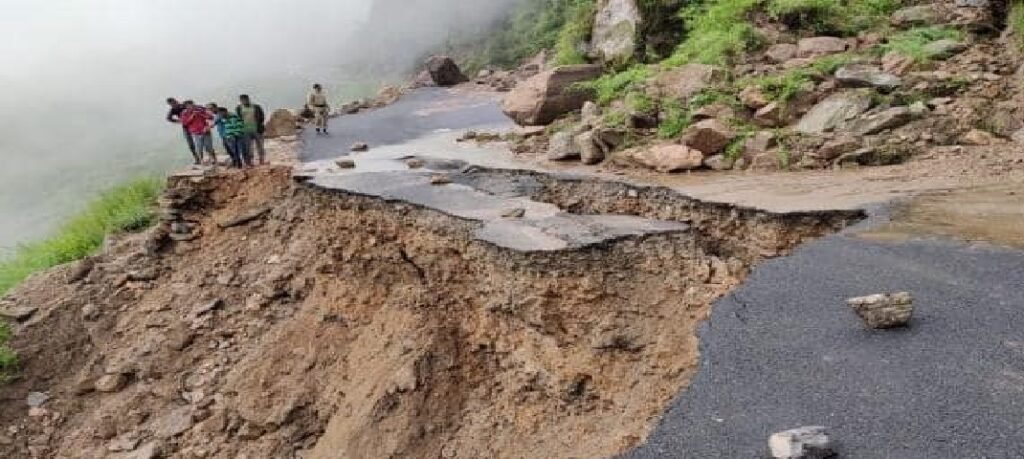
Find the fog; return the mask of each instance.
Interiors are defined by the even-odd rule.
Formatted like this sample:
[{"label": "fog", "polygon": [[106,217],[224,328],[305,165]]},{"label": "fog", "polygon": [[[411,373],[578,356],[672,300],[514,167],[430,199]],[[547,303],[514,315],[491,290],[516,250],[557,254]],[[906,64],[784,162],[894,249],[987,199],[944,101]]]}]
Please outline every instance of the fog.
[{"label": "fog", "polygon": [[6,60],[0,70],[0,154],[5,164],[0,170],[0,250],[40,237],[99,191],[127,178],[144,173],[159,173],[191,162],[178,128],[165,122],[165,97],[193,98],[198,102],[214,101],[233,106],[239,93],[249,93],[267,109],[299,106],[308,85],[319,81],[331,90],[335,102],[370,92],[383,83],[404,77],[427,52],[441,48],[454,37],[485,29],[516,0],[0,0],[0,55]]}]

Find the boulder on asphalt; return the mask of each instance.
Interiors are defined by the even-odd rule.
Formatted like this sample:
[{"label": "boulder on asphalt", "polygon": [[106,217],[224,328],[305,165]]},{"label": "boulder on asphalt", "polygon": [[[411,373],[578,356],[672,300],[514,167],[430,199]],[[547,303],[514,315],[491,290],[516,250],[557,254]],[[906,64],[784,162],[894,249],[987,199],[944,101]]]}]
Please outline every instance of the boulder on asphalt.
[{"label": "boulder on asphalt", "polygon": [[652,96],[659,98],[671,98],[681,101],[687,101],[692,97],[710,86],[724,76],[722,70],[714,66],[702,64],[687,64],[667,71],[658,73],[654,78],[651,85]]},{"label": "boulder on asphalt", "polygon": [[660,172],[676,172],[696,169],[701,167],[705,156],[702,152],[683,145],[675,144],[661,144],[635,150],[627,155],[637,163]]},{"label": "boulder on asphalt", "polygon": [[297,129],[298,117],[291,110],[283,109],[276,109],[271,115],[266,123],[264,136],[267,138],[274,138],[295,135],[297,134]]},{"label": "boulder on asphalt", "polygon": [[593,92],[580,87],[575,84],[601,76],[602,67],[597,65],[572,65],[558,67],[548,71],[542,72],[520,84],[505,97],[502,108],[505,114],[521,125],[547,125],[562,115],[582,108],[584,103],[593,98]]},{"label": "boulder on asphalt", "polygon": [[369,148],[368,144],[362,142],[358,142],[351,145],[350,150],[354,152],[364,152],[369,150]]},{"label": "boulder on asphalt", "polygon": [[780,459],[823,459],[836,457],[831,441],[824,426],[806,426],[772,434],[769,439],[769,447],[773,458]]},{"label": "boulder on asphalt", "polygon": [[870,92],[861,90],[853,90],[835,93],[820,102],[801,118],[796,127],[796,131],[807,134],[820,134],[834,130],[856,117],[870,108],[871,104],[871,97]]},{"label": "boulder on asphalt", "polygon": [[463,73],[458,65],[449,56],[433,56],[428,58],[425,64],[426,69],[430,76],[432,82],[438,86],[453,86],[470,80]]},{"label": "boulder on asphalt", "polygon": [[588,131],[579,134],[574,137],[574,142],[577,148],[580,153],[580,157],[583,164],[591,165],[601,163],[605,158],[605,154],[598,144],[593,131]]},{"label": "boulder on asphalt", "polygon": [[966,44],[956,40],[948,39],[941,39],[924,45],[923,50],[925,54],[935,59],[947,59],[966,50],[968,46]]},{"label": "boulder on asphalt", "polygon": [[883,293],[847,299],[847,303],[868,327],[876,329],[887,329],[907,326],[912,317],[913,311],[913,296],[907,292],[889,294]]},{"label": "boulder on asphalt", "polygon": [[559,131],[551,136],[548,143],[547,156],[548,160],[557,161],[575,159],[580,157],[581,153],[575,141],[571,132],[563,131]]},{"label": "boulder on asphalt", "polygon": [[800,58],[810,58],[823,56],[840,53],[846,51],[848,42],[838,37],[823,36],[800,39],[797,45],[798,49],[797,56]]},{"label": "boulder on asphalt", "polygon": [[798,51],[798,46],[794,44],[783,43],[773,45],[766,50],[765,56],[770,62],[780,64],[797,57]]},{"label": "boulder on asphalt", "polygon": [[902,106],[887,109],[874,113],[863,116],[853,121],[850,126],[850,131],[858,135],[867,135],[876,134],[885,130],[899,127],[911,121],[913,117],[911,110],[907,107]]},{"label": "boulder on asphalt", "polygon": [[885,92],[893,91],[902,85],[902,80],[897,76],[884,72],[880,68],[873,65],[863,64],[851,64],[839,68],[835,73],[835,77],[838,82],[846,86],[855,87],[872,87]]},{"label": "boulder on asphalt", "polygon": [[342,158],[344,159],[339,159],[334,162],[339,168],[346,169],[351,169],[356,167],[356,164],[354,160],[347,158]]},{"label": "boulder on asphalt", "polygon": [[936,24],[944,21],[944,16],[939,9],[937,4],[930,3],[927,4],[911,6],[899,9],[892,14],[890,20],[893,25],[899,27],[911,27]]},{"label": "boulder on asphalt", "polygon": [[641,12],[636,0],[601,0],[598,4],[597,12],[595,16],[591,42],[591,49],[607,62],[624,62],[629,60],[634,56],[637,46],[637,41],[642,19]]},{"label": "boulder on asphalt", "polygon": [[697,150],[707,155],[712,155],[720,152],[731,142],[735,135],[731,128],[724,123],[716,119],[707,119],[694,124],[685,130],[681,139],[681,143],[689,147]]}]

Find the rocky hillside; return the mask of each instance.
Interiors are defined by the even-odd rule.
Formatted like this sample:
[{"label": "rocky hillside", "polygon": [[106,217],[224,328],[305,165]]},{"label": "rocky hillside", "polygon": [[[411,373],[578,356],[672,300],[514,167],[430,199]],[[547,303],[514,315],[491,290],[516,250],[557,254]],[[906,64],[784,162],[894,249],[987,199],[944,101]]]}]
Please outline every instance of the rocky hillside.
[{"label": "rocky hillside", "polygon": [[[1018,83],[1020,76],[1016,30],[1020,10],[998,0],[955,0],[905,4],[892,0],[720,0],[681,6],[673,2],[622,0],[583,1],[592,13],[585,35],[579,33],[580,22],[566,22],[553,58],[548,59],[545,71],[518,86],[506,99],[505,112],[523,125],[550,125],[543,136],[526,140],[519,150],[545,152],[551,160],[577,160],[610,168],[647,168],[662,172],[695,170],[827,168],[852,164],[877,165],[898,163],[940,147],[1008,144],[1024,138]],[[573,40],[579,64],[567,67],[563,40]],[[674,39],[671,55],[661,54]]]}]

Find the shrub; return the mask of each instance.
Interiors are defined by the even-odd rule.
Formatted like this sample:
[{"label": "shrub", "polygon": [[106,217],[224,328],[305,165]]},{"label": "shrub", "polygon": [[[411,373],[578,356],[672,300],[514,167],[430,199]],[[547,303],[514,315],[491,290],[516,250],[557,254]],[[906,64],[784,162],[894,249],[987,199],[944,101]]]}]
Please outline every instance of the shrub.
[{"label": "shrub", "polygon": [[758,0],[721,0],[714,2],[696,5],[684,9],[681,14],[688,27],[686,39],[679,45],[673,55],[664,62],[668,65],[676,66],[688,63],[697,63],[721,65],[726,63],[735,56],[744,52],[758,42],[753,26],[747,22],[747,15],[758,5]]},{"label": "shrub", "polygon": [[126,183],[103,193],[83,210],[65,223],[49,238],[20,246],[14,250],[13,254],[0,262],[0,295],[4,294],[31,274],[48,268],[80,259],[92,254],[101,246],[106,235],[113,233],[137,231],[145,228],[155,222],[154,202],[162,188],[162,181],[154,178],[145,178]]},{"label": "shrub", "polygon": [[658,128],[658,136],[665,139],[674,138],[680,135],[684,129],[692,123],[691,112],[678,101],[673,99],[663,104],[661,111],[661,119]]},{"label": "shrub", "polygon": [[1007,19],[1007,22],[1014,35],[1016,45],[1019,50],[1024,50],[1024,1],[1020,0],[1015,0],[1010,7]]},{"label": "shrub", "polygon": [[615,100],[623,98],[629,93],[639,89],[641,84],[651,77],[652,71],[647,66],[635,66],[620,72],[607,74],[593,81],[581,83],[580,86],[593,90],[596,94],[597,102],[602,105],[606,105]]},{"label": "shrub", "polygon": [[586,63],[586,57],[580,48],[580,44],[589,41],[593,27],[596,10],[595,0],[572,0],[566,10],[565,15],[565,22],[558,35],[558,39],[555,49],[555,62],[561,65]]},{"label": "shrub", "polygon": [[810,29],[818,33],[834,33],[844,35],[853,35],[858,32],[884,24],[889,15],[901,4],[898,0],[770,0],[767,6],[768,13],[774,18],[781,21],[794,28]]},{"label": "shrub", "polygon": [[954,28],[942,26],[927,26],[914,28],[894,35],[888,39],[887,43],[880,46],[880,52],[895,52],[906,56],[918,63],[930,61],[937,56],[928,52],[926,46],[931,43],[942,39],[963,40],[963,33]]}]

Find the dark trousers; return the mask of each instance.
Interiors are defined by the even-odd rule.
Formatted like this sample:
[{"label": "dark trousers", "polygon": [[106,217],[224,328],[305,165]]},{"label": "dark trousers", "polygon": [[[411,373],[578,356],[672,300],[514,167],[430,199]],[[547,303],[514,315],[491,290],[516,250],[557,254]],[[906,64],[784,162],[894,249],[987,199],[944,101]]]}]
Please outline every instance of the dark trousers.
[{"label": "dark trousers", "polygon": [[234,138],[230,138],[226,141],[229,146],[229,154],[232,159],[232,163],[234,167],[242,167],[243,165],[252,166],[253,162],[252,153],[250,147],[250,140],[247,136],[243,135]]},{"label": "dark trousers", "polygon": [[196,163],[198,164],[201,159],[197,153],[193,137],[183,126],[183,134],[185,138],[188,145],[189,149],[193,156]]}]

